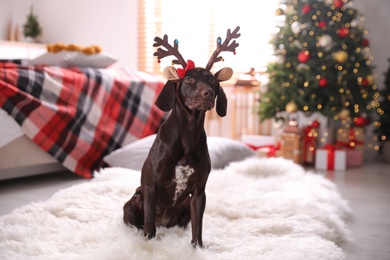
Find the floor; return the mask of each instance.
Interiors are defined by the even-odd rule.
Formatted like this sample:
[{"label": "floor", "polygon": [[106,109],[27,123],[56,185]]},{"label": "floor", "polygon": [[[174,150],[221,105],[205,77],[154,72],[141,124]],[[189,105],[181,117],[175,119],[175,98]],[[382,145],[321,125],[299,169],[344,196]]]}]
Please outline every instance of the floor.
[{"label": "floor", "polygon": [[[347,259],[360,260],[371,260],[375,259],[386,260],[390,259],[390,165],[379,161],[374,161],[369,163],[365,163],[362,167],[349,169],[344,172],[340,172],[326,171],[317,173],[323,175],[335,182],[342,196],[349,202],[353,212],[353,218],[348,225],[353,234],[355,241],[353,244],[342,245],[347,255]],[[50,174],[13,180],[0,181],[0,215],[10,213],[13,209],[27,204],[32,201],[44,200],[59,190],[76,184],[88,181],[80,178],[68,172],[61,172],[63,173]]]}]

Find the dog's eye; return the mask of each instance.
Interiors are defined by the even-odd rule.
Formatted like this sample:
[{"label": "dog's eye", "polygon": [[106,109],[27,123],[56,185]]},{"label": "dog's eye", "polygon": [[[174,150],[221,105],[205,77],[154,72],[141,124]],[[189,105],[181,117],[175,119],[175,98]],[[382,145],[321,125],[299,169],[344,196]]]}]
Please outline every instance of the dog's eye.
[{"label": "dog's eye", "polygon": [[190,77],[191,76],[187,76],[184,78],[184,82],[187,83],[194,83],[195,82],[194,78]]}]

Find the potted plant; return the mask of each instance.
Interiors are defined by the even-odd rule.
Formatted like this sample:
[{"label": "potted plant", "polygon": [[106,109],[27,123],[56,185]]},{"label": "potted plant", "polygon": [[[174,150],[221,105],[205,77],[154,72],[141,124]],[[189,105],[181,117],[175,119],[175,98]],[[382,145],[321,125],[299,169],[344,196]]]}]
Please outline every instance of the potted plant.
[{"label": "potted plant", "polygon": [[33,11],[33,7],[31,6],[30,12],[27,18],[27,20],[25,24],[23,26],[23,33],[26,39],[27,40],[35,42],[37,42],[37,38],[41,35],[42,31],[42,29],[38,21],[38,19],[36,15],[35,15]]},{"label": "potted plant", "polygon": [[[384,88],[380,90],[380,99],[379,120],[379,126],[375,130],[378,140],[380,144],[380,153],[384,156],[385,161],[390,162],[390,65],[386,73],[384,73],[385,77],[384,84]],[[388,60],[390,64],[390,59],[388,59]]]}]

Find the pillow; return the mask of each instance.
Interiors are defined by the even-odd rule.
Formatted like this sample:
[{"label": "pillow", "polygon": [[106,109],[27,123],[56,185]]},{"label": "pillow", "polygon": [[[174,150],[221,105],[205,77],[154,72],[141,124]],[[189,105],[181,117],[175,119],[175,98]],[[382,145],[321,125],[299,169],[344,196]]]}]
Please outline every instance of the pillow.
[{"label": "pillow", "polygon": [[[212,169],[218,169],[223,168],[232,162],[244,160],[245,158],[255,156],[255,152],[241,142],[227,138],[219,137],[208,137],[207,139]],[[152,135],[139,140],[138,140],[112,152],[103,158],[106,163],[113,167],[121,167],[136,170],[141,170],[143,164],[155,139],[156,135]]]},{"label": "pillow", "polygon": [[67,61],[69,62],[70,66],[81,67],[103,68],[107,68],[109,66],[113,64],[118,60],[113,57],[113,56],[109,54],[104,52],[88,55],[82,52],[76,52],[75,55],[70,56]]},{"label": "pillow", "polygon": [[117,61],[113,56],[109,54],[104,52],[88,55],[78,51],[64,51],[66,50],[54,53],[52,52],[48,52],[34,59],[29,61],[29,65],[34,65],[32,66],[39,65],[56,66],[67,67],[65,68],[72,67],[84,67],[101,68],[105,68],[111,65]]},{"label": "pillow", "polygon": [[68,61],[70,57],[71,56],[75,54],[75,52],[67,51],[61,51],[56,53],[48,52],[37,57],[36,58],[29,61],[29,65],[35,66],[36,65],[58,66],[65,67],[69,67],[69,63]]},{"label": "pillow", "polygon": [[129,144],[112,152],[102,159],[112,167],[119,167],[131,169],[136,170],[141,170],[144,162],[155,139],[156,135],[150,135],[150,136],[140,139]]}]

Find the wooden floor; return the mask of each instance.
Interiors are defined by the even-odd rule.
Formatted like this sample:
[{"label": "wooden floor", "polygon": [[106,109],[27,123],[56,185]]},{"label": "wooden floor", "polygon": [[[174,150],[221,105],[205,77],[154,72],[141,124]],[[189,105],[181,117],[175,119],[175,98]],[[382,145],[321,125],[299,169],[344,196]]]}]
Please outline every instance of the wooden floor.
[{"label": "wooden floor", "polygon": [[[390,260],[390,164],[386,164],[382,162],[371,162],[366,164],[362,167],[349,169],[345,172],[336,172],[330,171],[317,173],[323,175],[335,182],[338,187],[339,191],[345,199],[349,201],[353,212],[353,219],[347,224],[354,236],[355,242],[351,244],[343,245],[344,250],[347,254],[347,259],[358,260],[372,260],[376,259],[385,260]],[[68,172],[64,172],[57,174],[52,174],[7,181],[0,181],[0,215],[9,213],[14,209],[24,205],[32,201],[44,200],[59,190],[76,184],[88,181],[80,178]]]}]

